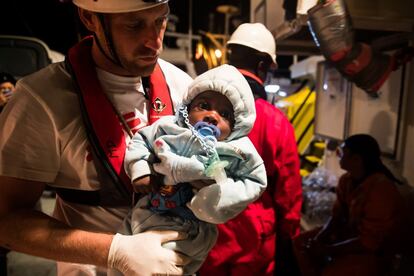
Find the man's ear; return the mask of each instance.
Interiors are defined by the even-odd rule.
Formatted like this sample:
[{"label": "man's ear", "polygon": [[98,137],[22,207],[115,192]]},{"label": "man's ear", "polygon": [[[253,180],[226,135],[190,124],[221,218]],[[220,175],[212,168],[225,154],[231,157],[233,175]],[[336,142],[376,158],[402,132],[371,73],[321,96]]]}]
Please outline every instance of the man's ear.
[{"label": "man's ear", "polygon": [[78,8],[78,11],[79,17],[82,22],[87,29],[91,32],[95,33],[97,30],[99,22],[98,18],[95,13],[90,11]]},{"label": "man's ear", "polygon": [[268,69],[266,65],[265,66],[265,62],[261,61],[259,61],[256,67],[256,73],[262,81],[265,81],[266,79],[266,77]]},{"label": "man's ear", "polygon": [[265,64],[263,61],[259,61],[256,67],[258,72],[262,71],[266,71]]}]

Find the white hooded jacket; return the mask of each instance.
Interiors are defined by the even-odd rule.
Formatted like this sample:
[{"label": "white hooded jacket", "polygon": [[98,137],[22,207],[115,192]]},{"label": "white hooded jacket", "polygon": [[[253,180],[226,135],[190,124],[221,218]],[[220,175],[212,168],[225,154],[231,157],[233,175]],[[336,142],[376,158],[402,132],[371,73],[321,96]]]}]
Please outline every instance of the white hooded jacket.
[{"label": "white hooded jacket", "polygon": [[[233,106],[235,122],[232,132],[225,140],[217,143],[216,150],[221,160],[229,161],[229,165],[225,168],[228,178],[226,184],[214,184],[201,188],[187,205],[198,219],[213,223],[223,223],[239,214],[250,203],[256,200],[266,188],[266,174],[262,159],[247,136],[253,126],[255,119],[255,112],[254,99],[248,83],[242,75],[235,67],[228,65],[222,65],[206,72],[197,77],[190,86],[188,92],[184,95],[183,104],[187,106],[199,94],[206,91],[215,91],[224,95],[229,99]],[[151,165],[149,161],[153,159],[154,153],[153,149],[154,141],[161,139],[168,145],[168,150],[178,155],[188,157],[195,157],[205,164],[208,160],[198,141],[185,125],[183,115],[178,111],[176,116],[165,116],[153,124],[140,130],[133,138],[127,149],[125,160],[125,168],[129,176],[134,179],[151,174]],[[201,178],[208,178],[204,174]]]}]

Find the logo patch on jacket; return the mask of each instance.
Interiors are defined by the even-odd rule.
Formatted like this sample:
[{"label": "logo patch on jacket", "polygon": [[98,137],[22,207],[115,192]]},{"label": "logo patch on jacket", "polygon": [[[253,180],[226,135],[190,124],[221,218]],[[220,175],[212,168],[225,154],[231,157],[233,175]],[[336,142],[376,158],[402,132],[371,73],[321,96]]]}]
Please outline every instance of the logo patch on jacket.
[{"label": "logo patch on jacket", "polygon": [[166,108],[166,104],[163,103],[160,98],[157,97],[153,102],[152,105],[152,109],[158,113],[160,113]]}]

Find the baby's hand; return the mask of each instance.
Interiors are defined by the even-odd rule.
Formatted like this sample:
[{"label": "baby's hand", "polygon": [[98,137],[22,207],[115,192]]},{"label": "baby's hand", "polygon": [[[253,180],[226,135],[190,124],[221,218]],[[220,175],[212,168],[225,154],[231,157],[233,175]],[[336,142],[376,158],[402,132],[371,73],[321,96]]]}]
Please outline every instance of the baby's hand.
[{"label": "baby's hand", "polygon": [[150,175],[149,175],[133,180],[133,183],[132,183],[134,191],[137,193],[147,194],[151,192],[155,189],[153,184],[151,182]]}]

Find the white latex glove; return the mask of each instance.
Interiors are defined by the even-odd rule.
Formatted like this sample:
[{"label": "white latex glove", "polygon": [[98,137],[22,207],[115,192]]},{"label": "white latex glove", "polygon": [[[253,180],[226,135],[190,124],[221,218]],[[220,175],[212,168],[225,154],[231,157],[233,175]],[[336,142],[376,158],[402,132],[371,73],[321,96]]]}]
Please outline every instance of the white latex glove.
[{"label": "white latex glove", "polygon": [[173,231],[148,231],[148,232],[132,235],[123,235],[118,233],[114,237],[109,251],[108,260],[108,267],[117,269],[126,276],[138,276],[161,275],[182,275],[183,271],[182,267],[177,267],[185,264],[185,257],[171,250],[162,247],[162,243],[183,238],[179,232]]},{"label": "white latex glove", "polygon": [[186,182],[190,182],[194,180],[203,179],[207,178],[204,174],[204,167],[203,163],[198,160],[193,156],[190,158],[180,156],[168,151],[160,152],[157,155],[161,162],[159,163],[154,163],[153,166],[154,170],[159,173],[164,175],[164,184],[169,185],[174,185],[178,183]]}]

